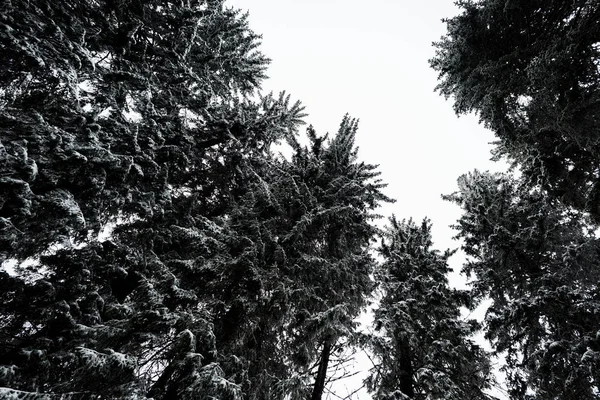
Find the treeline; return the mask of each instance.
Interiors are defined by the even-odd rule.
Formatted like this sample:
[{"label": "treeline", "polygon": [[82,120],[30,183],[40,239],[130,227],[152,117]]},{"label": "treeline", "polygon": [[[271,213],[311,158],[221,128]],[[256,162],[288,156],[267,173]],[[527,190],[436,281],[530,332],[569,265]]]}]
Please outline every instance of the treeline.
[{"label": "treeline", "polygon": [[[511,397],[517,399],[597,398],[598,394],[598,246],[594,231],[599,214],[594,195],[599,175],[594,140],[598,127],[598,5],[592,3],[500,6],[500,2],[462,3],[463,15],[448,21],[449,31],[431,65],[441,73],[439,91],[456,99],[457,112],[479,111],[483,121],[499,135],[498,153],[508,155],[524,171],[521,179],[475,172],[459,179],[459,192],[448,196],[466,211],[457,225],[470,261],[464,269],[474,277],[472,291],[451,289],[446,278],[450,253],[432,249],[430,222],[390,219],[386,229],[377,229],[375,208],[387,201],[377,167],[359,159],[355,145],[358,121],[346,115],[331,138],[308,127],[304,140],[298,135],[306,117],[302,105],[286,95],[261,94],[260,88],[269,60],[258,50],[260,37],[250,30],[246,16],[218,1],[101,0],[93,1],[11,0],[0,5],[0,258],[4,266],[0,273],[0,397],[28,399],[322,399],[331,379],[331,360],[346,347],[367,347],[376,363],[366,384],[377,399],[487,399],[494,380],[489,356],[471,338],[483,326],[497,353],[506,353]],[[375,293],[381,298],[374,313],[373,335],[358,334],[356,319]],[[486,297],[493,301],[483,325],[461,317],[461,307],[473,308]],[[273,152],[275,144],[287,144],[293,153],[288,159]],[[492,71],[515,70],[513,81]],[[374,248],[383,261],[373,259]]]}]

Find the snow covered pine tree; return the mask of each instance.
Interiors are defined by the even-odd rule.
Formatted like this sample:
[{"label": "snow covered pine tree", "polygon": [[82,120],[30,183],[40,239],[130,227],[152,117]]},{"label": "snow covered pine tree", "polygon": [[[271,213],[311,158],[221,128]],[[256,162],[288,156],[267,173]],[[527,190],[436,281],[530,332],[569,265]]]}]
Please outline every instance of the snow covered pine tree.
[{"label": "snow covered pine tree", "polygon": [[402,399],[421,400],[432,399],[477,400],[490,399],[484,392],[494,383],[488,354],[471,339],[481,326],[475,321],[461,318],[461,308],[469,305],[469,292],[449,288],[447,275],[450,270],[447,263],[452,252],[447,251],[442,254],[432,249],[431,224],[427,219],[420,226],[411,221],[399,221],[393,216],[383,235],[382,245],[379,250],[384,261],[376,268],[375,277],[380,286],[382,297],[378,307],[374,312],[374,325],[376,332],[368,338],[368,344],[376,361],[371,375],[366,382],[377,400],[398,400]]},{"label": "snow covered pine tree", "polygon": [[[3,394],[32,398],[141,398],[150,395],[157,399],[242,398],[242,386],[234,373],[244,374],[243,368],[221,353],[214,332],[214,310],[206,304],[202,285],[184,279],[187,275],[211,269],[231,241],[222,228],[234,194],[248,189],[241,183],[244,158],[266,155],[270,144],[294,133],[302,115],[299,104],[289,104],[289,98],[266,96],[256,104],[242,97],[258,87],[268,60],[257,51],[258,37],[248,29],[245,17],[215,1],[14,1],[0,4],[0,255],[2,260],[33,261],[16,267],[15,273],[0,272],[0,384]],[[99,234],[112,227],[109,240],[99,241]],[[185,247],[194,238],[194,246]]]},{"label": "snow covered pine tree", "polygon": [[506,351],[507,369],[511,399],[586,399],[599,398],[598,283],[599,278],[597,229],[600,218],[599,140],[600,118],[600,3],[596,1],[483,0],[458,2],[462,14],[447,20],[448,32],[436,46],[438,50],[430,65],[440,73],[438,90],[446,96],[452,96],[457,113],[478,112],[482,122],[497,135],[496,157],[507,156],[523,174],[519,181],[507,176],[475,172],[459,178],[459,192],[446,197],[462,206],[464,213],[458,224],[459,236],[465,239],[465,250],[472,259],[465,267],[466,272],[473,274],[475,294],[480,300],[489,296],[493,302],[486,317],[486,330],[498,353]]},{"label": "snow covered pine tree", "polygon": [[439,93],[453,98],[456,113],[477,112],[482,122],[498,136],[495,152],[497,156],[507,156],[519,165],[525,179],[535,184],[541,184],[551,195],[576,208],[590,212],[595,221],[600,223],[600,137],[597,133],[600,126],[600,2],[587,0],[487,0],[473,1],[462,0],[457,2],[462,12],[455,17],[446,20],[448,32],[436,45],[437,51],[431,62],[432,67],[439,72]]},{"label": "snow covered pine tree", "polygon": [[298,190],[309,197],[300,197],[302,210],[296,217],[296,221],[291,230],[282,240],[288,261],[294,268],[294,280],[299,287],[293,298],[296,316],[292,334],[295,341],[294,349],[298,354],[297,360],[306,366],[315,361],[317,370],[310,399],[320,400],[326,385],[329,359],[336,344],[340,339],[351,337],[355,334],[355,319],[363,309],[373,286],[370,276],[375,263],[368,250],[378,230],[371,221],[377,217],[372,211],[382,202],[392,201],[380,192],[386,185],[376,178],[380,175],[376,166],[359,161],[355,144],[358,121],[345,116],[338,131],[333,138],[319,137],[311,126],[308,130],[309,147],[302,147],[292,141],[296,153],[286,167],[297,183]]},{"label": "snow covered pine tree", "polygon": [[473,276],[473,296],[476,302],[488,298],[492,301],[485,318],[485,331],[497,354],[505,354],[509,393],[513,400],[597,399],[600,388],[600,291],[598,284],[600,277],[599,242],[594,233],[595,227],[586,215],[560,203],[540,187],[533,188],[508,176],[475,172],[459,178],[459,191],[446,198],[462,206],[464,212],[456,227],[464,241],[464,250],[471,260],[463,267],[466,273]]}]

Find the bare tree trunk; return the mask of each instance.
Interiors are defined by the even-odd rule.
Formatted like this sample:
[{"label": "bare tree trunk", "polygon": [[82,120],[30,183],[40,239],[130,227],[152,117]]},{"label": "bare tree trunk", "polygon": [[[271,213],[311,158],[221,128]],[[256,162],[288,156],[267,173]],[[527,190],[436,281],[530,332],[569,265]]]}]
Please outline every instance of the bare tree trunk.
[{"label": "bare tree trunk", "polygon": [[400,369],[400,391],[411,399],[414,398],[413,369],[412,364],[411,355],[409,342],[407,337],[401,337],[399,345],[400,355],[399,359]]},{"label": "bare tree trunk", "polygon": [[323,392],[325,388],[325,384],[328,366],[330,356],[332,347],[332,343],[328,339],[325,343],[321,353],[321,357],[318,370],[316,380],[313,389],[311,400],[321,400]]}]

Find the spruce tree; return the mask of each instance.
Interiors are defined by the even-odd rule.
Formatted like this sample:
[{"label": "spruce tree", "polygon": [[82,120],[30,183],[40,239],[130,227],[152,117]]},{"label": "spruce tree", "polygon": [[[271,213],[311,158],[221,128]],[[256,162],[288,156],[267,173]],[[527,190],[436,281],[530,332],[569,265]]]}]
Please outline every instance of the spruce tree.
[{"label": "spruce tree", "polygon": [[462,13],[446,21],[448,32],[436,45],[437,51],[430,64],[439,74],[438,91],[447,97],[452,96],[456,113],[477,112],[482,122],[497,135],[496,156],[507,156],[521,168],[525,179],[534,184],[541,184],[551,195],[576,208],[591,213],[596,222],[600,221],[600,182],[598,172],[600,145],[597,133],[600,129],[600,46],[600,2],[585,0],[564,1],[558,0],[492,0],[472,1],[457,1]]},{"label": "spruce tree", "polygon": [[166,202],[165,181],[179,187],[179,181],[192,179],[195,168],[207,169],[207,157],[197,157],[198,153],[210,155],[215,145],[238,140],[245,142],[255,140],[251,133],[242,139],[245,131],[228,124],[228,116],[240,112],[232,108],[232,90],[247,93],[261,81],[268,60],[255,50],[258,37],[248,30],[246,20],[235,11],[226,9],[218,2],[163,3],[135,1],[78,2],[12,1],[3,6],[1,44],[3,52],[0,68],[3,167],[2,188],[3,198],[1,247],[3,254],[25,258],[69,237],[82,241],[97,234],[107,222],[126,215],[150,213],[153,205]]},{"label": "spruce tree", "polygon": [[530,187],[506,175],[476,172],[459,178],[459,191],[446,198],[462,206],[464,213],[456,226],[459,231],[458,237],[464,239],[464,249],[469,259],[463,270],[472,277],[473,297],[479,301],[488,298],[492,301],[485,318],[486,337],[490,340],[496,353],[505,355],[507,380],[511,399],[594,399],[598,396],[600,377],[600,338],[598,331],[600,310],[598,280],[600,276],[600,265],[597,257],[600,244],[586,215],[565,206],[538,187]]},{"label": "spruce tree", "polygon": [[374,323],[375,331],[368,343],[376,363],[366,384],[376,399],[489,399],[485,392],[493,382],[488,354],[473,341],[472,336],[481,328],[476,321],[461,318],[461,308],[469,304],[469,292],[450,288],[447,275],[450,271],[448,260],[452,253],[448,251],[441,253],[432,249],[431,224],[426,218],[420,226],[411,221],[399,221],[393,216],[383,234],[383,241],[379,250],[383,261],[377,266],[375,276],[379,284],[382,298],[374,312]]},{"label": "spruce tree", "polygon": [[430,65],[440,73],[439,91],[446,96],[453,96],[456,113],[478,112],[481,121],[498,136],[496,156],[508,156],[523,172],[521,180],[476,172],[459,178],[460,191],[446,198],[460,204],[464,213],[457,226],[471,260],[464,270],[474,276],[474,295],[481,300],[489,296],[493,301],[486,318],[487,335],[498,353],[506,352],[506,367],[512,399],[549,399],[598,398],[597,282],[600,277],[596,258],[598,243],[594,232],[600,219],[598,167],[599,75],[600,8],[597,1],[459,1],[462,14],[446,21],[449,33],[434,45],[439,49]]},{"label": "spruce tree", "polygon": [[[386,200],[375,166],[358,161],[354,140],[358,122],[345,117],[336,136],[327,142],[309,129],[310,149],[299,146],[293,137],[304,115],[300,103],[291,103],[288,96],[263,96],[253,101],[268,61],[257,49],[258,37],[248,29],[246,17],[216,1],[167,2],[145,1],[56,2],[16,0],[3,5],[0,21],[0,156],[0,259],[18,262],[14,272],[0,271],[0,384],[3,394],[28,398],[61,398],[250,399],[322,396],[329,357],[336,341],[353,335],[355,318],[367,302],[373,261],[367,250],[376,230],[371,223],[378,203]],[[296,151],[292,162],[273,157],[269,146],[287,139]],[[320,365],[316,378],[312,376],[311,363]]]},{"label": "spruce tree", "polygon": [[371,220],[377,217],[372,211],[382,202],[392,201],[380,192],[384,186],[378,178],[377,166],[358,161],[358,150],[355,146],[355,136],[358,128],[357,121],[345,116],[337,133],[330,139],[318,136],[312,128],[308,129],[309,147],[302,147],[292,141],[296,153],[287,166],[290,175],[294,177],[298,191],[306,194],[299,199],[300,210],[295,211],[295,221],[290,231],[282,240],[293,281],[298,285],[290,300],[295,308],[295,321],[291,327],[297,359],[305,368],[311,362],[317,362],[314,380],[310,395],[311,399],[321,399],[326,384],[329,358],[338,340],[352,336],[355,331],[355,319],[363,309],[373,286],[370,276],[373,270],[374,261],[369,253],[369,247],[377,231]]},{"label": "spruce tree", "polygon": [[[33,266],[16,268],[16,274],[0,273],[2,291],[0,351],[0,387],[32,397],[62,396],[76,398],[242,398],[247,370],[214,336],[223,329],[223,318],[209,301],[213,295],[205,286],[219,286],[219,269],[234,264],[244,241],[243,231],[231,226],[232,204],[253,189],[245,180],[251,175],[250,160],[267,156],[269,145],[293,133],[302,116],[301,107],[285,97],[266,96],[256,103],[245,98],[261,81],[268,60],[257,51],[258,37],[248,29],[245,17],[217,2],[64,2],[16,0],[2,5],[0,43],[4,54],[0,63],[0,134],[2,161],[0,181],[0,250],[2,259],[33,260]],[[229,312],[233,303],[220,291],[218,298]],[[97,240],[104,228],[112,231],[108,240]],[[193,281],[197,277],[212,281]]]}]

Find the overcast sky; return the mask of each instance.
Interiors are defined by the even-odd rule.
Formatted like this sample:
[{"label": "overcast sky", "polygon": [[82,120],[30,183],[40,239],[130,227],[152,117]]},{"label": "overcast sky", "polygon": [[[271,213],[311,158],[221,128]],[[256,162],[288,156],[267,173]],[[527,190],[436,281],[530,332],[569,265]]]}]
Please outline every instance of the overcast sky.
[{"label": "overcast sky", "polygon": [[[398,201],[382,209],[383,214],[420,220],[427,215],[432,221],[435,247],[442,249],[459,247],[451,238],[456,233],[448,227],[461,215],[459,208],[440,199],[440,195],[455,191],[458,176],[476,168],[482,170],[504,170],[506,165],[490,162],[492,133],[480,126],[476,116],[456,117],[450,102],[434,92],[437,74],[429,68],[428,61],[434,54],[433,42],[439,40],[446,28],[441,19],[453,16],[458,12],[452,0],[374,0],[368,1],[342,0],[228,0],[229,5],[249,11],[250,28],[263,36],[261,51],[273,60],[268,71],[269,78],[262,87],[267,91],[287,91],[294,100],[301,100],[309,114],[306,121],[314,126],[319,133],[336,132],[344,113],[360,119],[357,141],[360,148],[359,157],[366,162],[379,164],[383,180],[389,184],[386,194]],[[452,259],[452,266],[459,269],[462,261],[460,254]],[[370,398],[361,394],[360,400]]]},{"label": "overcast sky", "polygon": [[436,247],[443,248],[457,246],[450,240],[452,232],[447,226],[459,216],[458,208],[439,199],[441,194],[455,191],[458,176],[475,168],[497,170],[504,166],[489,161],[493,135],[478,124],[476,116],[456,117],[450,103],[435,92],[437,73],[429,68],[428,61],[434,54],[432,43],[445,33],[445,25],[440,19],[455,15],[457,11],[452,0],[426,0],[420,1],[392,0],[351,1],[325,0],[228,0],[228,4],[249,11],[250,28],[263,35],[261,50],[273,60],[268,71],[269,78],[262,87],[267,91],[287,91],[294,100],[301,100],[309,115],[305,120],[321,132],[335,132],[345,112],[360,119],[357,140],[362,160],[380,165],[384,181],[389,184],[386,193],[397,200],[395,204],[385,207],[384,212],[417,219],[427,216],[433,221]]}]

